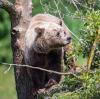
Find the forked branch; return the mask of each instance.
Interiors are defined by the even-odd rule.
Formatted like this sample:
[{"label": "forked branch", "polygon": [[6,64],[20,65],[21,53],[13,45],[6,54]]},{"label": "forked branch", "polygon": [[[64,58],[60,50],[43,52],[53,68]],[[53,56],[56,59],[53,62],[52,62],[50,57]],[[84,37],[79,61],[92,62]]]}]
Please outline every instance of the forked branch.
[{"label": "forked branch", "polygon": [[10,15],[11,16],[17,13],[16,12],[14,5],[10,2],[11,1],[6,0],[0,0],[0,7],[6,10]]}]

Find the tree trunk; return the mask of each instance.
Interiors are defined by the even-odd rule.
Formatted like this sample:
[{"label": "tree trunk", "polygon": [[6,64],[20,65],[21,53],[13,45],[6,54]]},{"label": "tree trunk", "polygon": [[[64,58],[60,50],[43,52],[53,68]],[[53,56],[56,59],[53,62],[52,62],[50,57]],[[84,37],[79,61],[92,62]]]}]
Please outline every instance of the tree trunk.
[{"label": "tree trunk", "polygon": [[[25,43],[24,39],[25,33],[28,27],[30,20],[32,16],[31,17],[32,9],[32,1],[30,0],[15,0],[15,3],[13,4],[10,2],[6,0],[0,0],[0,7],[4,9],[9,13],[11,21],[11,40],[13,55],[13,63],[18,64],[24,64],[24,47]],[[20,67],[14,66],[15,77],[17,93],[18,97],[18,99],[35,99],[34,95],[33,97],[33,91],[32,93],[33,88],[33,84],[28,74],[27,75],[27,71],[25,67]]]}]

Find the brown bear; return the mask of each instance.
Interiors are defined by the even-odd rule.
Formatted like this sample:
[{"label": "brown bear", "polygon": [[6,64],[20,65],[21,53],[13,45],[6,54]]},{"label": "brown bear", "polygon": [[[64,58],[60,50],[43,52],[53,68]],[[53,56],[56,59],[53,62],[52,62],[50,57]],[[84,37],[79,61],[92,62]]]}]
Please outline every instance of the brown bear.
[{"label": "brown bear", "polygon": [[[64,53],[64,47],[71,43],[71,36],[68,29],[64,24],[64,22],[60,19],[56,17],[49,14],[39,14],[35,16],[31,19],[31,21],[29,27],[25,35],[25,64],[33,66],[38,67],[44,68],[50,70],[61,72],[63,71],[63,64],[62,64]],[[42,88],[48,88],[55,84],[59,83],[60,79],[61,79],[61,75],[56,74],[34,69],[28,69],[28,72],[30,72],[32,81],[33,81],[35,89],[38,90]]]}]

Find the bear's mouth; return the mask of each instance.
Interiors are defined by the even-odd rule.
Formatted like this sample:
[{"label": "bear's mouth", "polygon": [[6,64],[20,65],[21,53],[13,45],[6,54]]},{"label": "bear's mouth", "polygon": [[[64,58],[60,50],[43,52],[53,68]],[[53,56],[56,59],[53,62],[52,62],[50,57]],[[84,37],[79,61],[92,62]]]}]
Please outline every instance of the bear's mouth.
[{"label": "bear's mouth", "polygon": [[62,47],[63,46],[65,46],[71,43],[71,39],[70,41],[65,41],[67,40],[63,41]]},{"label": "bear's mouth", "polygon": [[70,41],[68,41],[66,45],[71,43],[71,39]]},{"label": "bear's mouth", "polygon": [[71,37],[67,37],[69,38],[63,40],[63,44],[64,42],[63,46],[65,46],[71,43]]}]

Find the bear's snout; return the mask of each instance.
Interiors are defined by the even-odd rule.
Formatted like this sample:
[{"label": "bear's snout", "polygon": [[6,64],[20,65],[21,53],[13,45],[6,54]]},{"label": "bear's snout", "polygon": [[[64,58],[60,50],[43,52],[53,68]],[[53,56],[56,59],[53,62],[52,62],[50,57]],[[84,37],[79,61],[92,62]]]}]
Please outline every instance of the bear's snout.
[{"label": "bear's snout", "polygon": [[67,41],[70,42],[71,42],[71,37],[67,37]]},{"label": "bear's snout", "polygon": [[66,38],[67,44],[71,43],[71,37],[68,37]]}]

